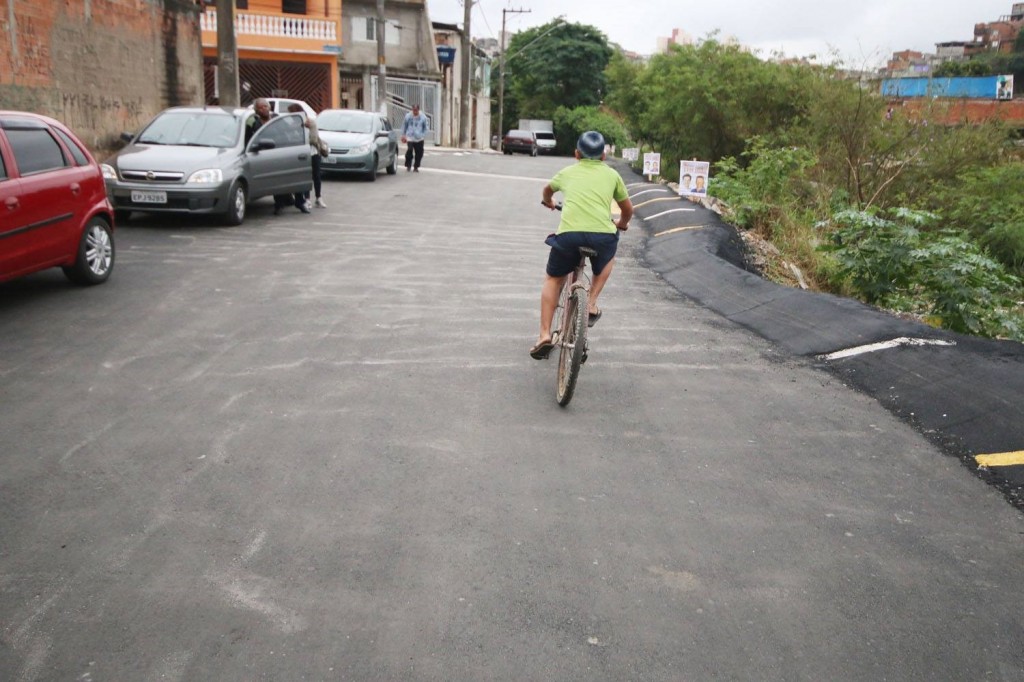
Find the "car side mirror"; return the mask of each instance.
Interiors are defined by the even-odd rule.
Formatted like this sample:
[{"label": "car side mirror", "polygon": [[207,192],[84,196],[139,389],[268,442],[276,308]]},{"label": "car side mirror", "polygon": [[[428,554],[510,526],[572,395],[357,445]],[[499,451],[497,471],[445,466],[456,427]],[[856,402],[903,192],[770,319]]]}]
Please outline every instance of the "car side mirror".
[{"label": "car side mirror", "polygon": [[276,143],[272,140],[266,139],[262,139],[252,146],[252,151],[257,152],[268,150],[276,148]]},{"label": "car side mirror", "polygon": [[132,133],[126,132],[122,132],[119,137],[120,140],[126,143],[130,143],[133,140],[134,136]]},{"label": "car side mirror", "polygon": [[389,137],[389,132],[385,130],[380,130],[375,134],[375,138]]}]

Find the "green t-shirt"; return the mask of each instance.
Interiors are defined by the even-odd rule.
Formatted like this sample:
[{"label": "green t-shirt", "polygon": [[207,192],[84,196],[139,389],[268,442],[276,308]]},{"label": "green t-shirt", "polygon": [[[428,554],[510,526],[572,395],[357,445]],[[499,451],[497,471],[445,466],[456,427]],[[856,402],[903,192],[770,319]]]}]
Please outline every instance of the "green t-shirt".
[{"label": "green t-shirt", "polygon": [[625,200],[628,196],[623,180],[617,172],[600,160],[590,159],[580,159],[578,163],[563,169],[548,183],[555,192],[561,191],[564,196],[561,220],[557,232],[583,232],[616,233],[616,227],[610,217],[611,203]]}]

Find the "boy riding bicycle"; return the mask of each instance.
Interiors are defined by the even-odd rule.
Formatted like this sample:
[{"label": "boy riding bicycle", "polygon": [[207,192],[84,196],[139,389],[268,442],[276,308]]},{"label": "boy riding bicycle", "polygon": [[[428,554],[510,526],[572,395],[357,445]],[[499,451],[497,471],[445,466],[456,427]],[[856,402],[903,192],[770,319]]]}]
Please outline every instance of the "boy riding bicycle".
[{"label": "boy riding bicycle", "polygon": [[[564,195],[561,220],[556,233],[545,240],[551,247],[546,268],[546,275],[541,294],[540,332],[537,343],[530,350],[531,358],[545,359],[553,348],[551,326],[559,295],[567,275],[575,269],[580,259],[579,246],[594,248],[598,255],[591,259],[593,273],[588,306],[588,326],[593,326],[602,315],[597,300],[612,271],[618,243],[619,231],[625,231],[634,211],[621,176],[603,162],[605,158],[605,141],[602,135],[594,130],[582,134],[578,140],[575,155],[577,163],[562,170],[544,187],[542,203],[554,211],[553,195],[560,190]],[[610,206],[614,199],[622,212],[617,223],[609,221]]]}]

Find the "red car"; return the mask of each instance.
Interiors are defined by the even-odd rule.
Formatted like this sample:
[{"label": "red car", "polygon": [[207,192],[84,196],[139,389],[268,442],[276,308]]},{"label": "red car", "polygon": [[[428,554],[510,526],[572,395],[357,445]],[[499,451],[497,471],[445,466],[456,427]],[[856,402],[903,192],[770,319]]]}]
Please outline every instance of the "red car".
[{"label": "red car", "polygon": [[536,135],[533,131],[523,130],[509,130],[503,139],[502,144],[502,153],[509,155],[518,152],[526,153],[533,157],[537,156],[539,150]]},{"label": "red car", "polygon": [[37,114],[0,110],[0,282],[59,265],[70,280],[83,286],[107,281],[113,267],[115,254],[113,209],[107,198],[103,176],[97,162],[72,132],[58,121]]}]

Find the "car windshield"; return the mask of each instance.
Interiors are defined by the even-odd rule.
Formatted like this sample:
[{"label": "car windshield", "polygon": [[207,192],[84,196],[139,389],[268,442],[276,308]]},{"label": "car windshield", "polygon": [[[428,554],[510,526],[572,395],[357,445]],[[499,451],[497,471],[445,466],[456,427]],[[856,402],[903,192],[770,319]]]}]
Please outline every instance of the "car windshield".
[{"label": "car windshield", "polygon": [[317,126],[320,131],[361,133],[372,133],[372,116],[361,112],[333,111],[325,111],[317,118]]},{"label": "car windshield", "polygon": [[554,140],[555,138],[554,134],[549,132],[537,132],[535,137],[539,140],[543,139],[546,140]]},{"label": "car windshield", "polygon": [[157,117],[142,133],[136,141],[137,143],[189,146],[218,147],[224,148],[233,147],[237,141],[240,127],[237,118],[233,115],[209,112],[167,112]]}]

